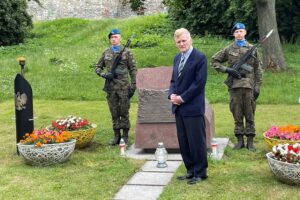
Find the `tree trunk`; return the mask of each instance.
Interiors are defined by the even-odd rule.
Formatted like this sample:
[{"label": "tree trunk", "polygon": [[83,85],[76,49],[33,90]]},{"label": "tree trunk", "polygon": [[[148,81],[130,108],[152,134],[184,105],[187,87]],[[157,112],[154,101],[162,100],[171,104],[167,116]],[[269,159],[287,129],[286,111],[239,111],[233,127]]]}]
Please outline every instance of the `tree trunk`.
[{"label": "tree trunk", "polygon": [[287,69],[287,65],[286,65],[279,37],[277,26],[275,7],[275,0],[255,0],[257,10],[258,20],[258,26],[260,38],[261,37],[265,35],[272,29],[274,30],[273,34],[269,37],[267,41],[262,45],[263,49],[263,68],[266,69],[274,70],[278,71],[285,70]]}]

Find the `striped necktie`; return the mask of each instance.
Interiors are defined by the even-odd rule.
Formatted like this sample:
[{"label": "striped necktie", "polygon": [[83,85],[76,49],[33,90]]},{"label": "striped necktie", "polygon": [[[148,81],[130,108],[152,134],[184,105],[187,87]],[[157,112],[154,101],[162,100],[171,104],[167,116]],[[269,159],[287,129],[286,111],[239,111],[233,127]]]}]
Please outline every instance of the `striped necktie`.
[{"label": "striped necktie", "polygon": [[184,63],[185,59],[184,55],[182,55],[181,58],[178,68],[178,76],[179,78],[184,67]]}]

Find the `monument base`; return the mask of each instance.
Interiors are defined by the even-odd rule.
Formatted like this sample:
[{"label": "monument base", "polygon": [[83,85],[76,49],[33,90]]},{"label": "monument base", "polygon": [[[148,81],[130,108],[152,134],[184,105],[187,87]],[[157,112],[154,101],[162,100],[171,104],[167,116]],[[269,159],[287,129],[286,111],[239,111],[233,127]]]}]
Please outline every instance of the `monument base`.
[{"label": "monument base", "polygon": [[[177,137],[177,133],[176,124],[174,123],[157,123],[153,124],[137,123],[136,126],[135,144],[135,148],[148,149],[156,149],[158,142],[163,142],[166,149],[179,149],[179,145]],[[211,126],[212,124],[213,116],[208,120],[206,115],[205,117],[205,121],[206,125],[208,125],[205,130],[206,136],[206,140],[207,148],[211,148],[211,142],[214,132],[215,131],[212,132],[213,127]]]},{"label": "monument base", "polygon": [[176,127],[174,123],[152,124],[143,124],[137,123],[136,127],[135,146],[136,148],[149,149],[155,149],[158,143],[159,142],[163,142],[165,147],[165,148],[172,149],[178,149],[179,147],[176,130]]}]

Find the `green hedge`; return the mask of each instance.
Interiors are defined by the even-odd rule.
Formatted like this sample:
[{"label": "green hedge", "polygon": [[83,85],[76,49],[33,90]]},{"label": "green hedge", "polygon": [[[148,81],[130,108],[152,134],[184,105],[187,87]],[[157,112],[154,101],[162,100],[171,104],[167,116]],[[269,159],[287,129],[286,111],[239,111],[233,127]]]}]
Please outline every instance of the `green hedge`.
[{"label": "green hedge", "polygon": [[[235,22],[241,22],[245,23],[248,31],[248,38],[253,39],[253,38],[257,39],[258,37],[257,17],[255,4],[253,0],[192,0],[187,1],[183,0],[165,0],[165,4],[169,6],[169,16],[175,27],[186,27],[194,33],[200,35],[208,35],[206,34],[219,35],[225,37],[231,36],[230,30]],[[276,11],[279,34],[280,34],[282,40],[293,43],[300,41],[300,0],[276,0]]]},{"label": "green hedge", "polygon": [[25,37],[28,32],[28,30],[32,28],[32,23],[31,18],[26,11],[27,4],[25,0],[1,0],[0,3],[0,46],[4,46],[8,45],[17,44],[23,42],[23,41]]}]

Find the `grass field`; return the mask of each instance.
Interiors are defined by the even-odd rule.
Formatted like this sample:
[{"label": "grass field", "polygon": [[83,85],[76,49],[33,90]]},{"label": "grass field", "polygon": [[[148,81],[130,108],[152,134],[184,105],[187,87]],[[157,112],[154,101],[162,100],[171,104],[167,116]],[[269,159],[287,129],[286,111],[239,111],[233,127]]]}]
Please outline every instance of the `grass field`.
[{"label": "grass field", "polygon": [[[0,101],[11,99],[13,92],[13,81],[15,76],[20,70],[16,58],[21,55],[25,56],[27,60],[25,74],[26,78],[32,86],[34,97],[40,99],[63,100],[105,100],[105,95],[101,90],[103,86],[103,80],[96,75],[90,66],[96,63],[102,52],[108,45],[107,33],[113,28],[117,27],[123,32],[123,44],[133,32],[136,36],[132,43],[131,49],[136,59],[138,68],[162,66],[171,66],[174,56],[178,51],[175,46],[172,35],[174,30],[169,27],[167,17],[160,15],[118,20],[114,19],[102,20],[64,19],[37,23],[33,29],[31,38],[28,38],[24,44],[13,46],[0,48]],[[283,72],[265,72],[263,78],[264,82],[261,90],[261,94],[258,103],[269,104],[297,104],[300,95],[299,91],[300,83],[300,62],[298,58],[300,51],[299,44],[291,45],[285,43],[284,48],[285,56],[290,70]],[[215,72],[209,65],[209,72],[206,93],[207,98],[213,103],[227,102],[227,90],[223,81],[227,78],[225,74]],[[193,46],[204,52],[209,60],[213,54],[231,42],[223,39],[209,36],[199,38],[195,36],[193,42]],[[137,101],[135,97],[132,101]]]},{"label": "grass field", "polygon": [[[36,100],[34,104],[35,108],[35,127],[44,127],[57,118],[72,114],[86,117],[92,122],[98,124],[96,136],[91,146],[81,150],[76,150],[69,161],[63,164],[46,167],[34,167],[25,165],[23,160],[15,154],[15,131],[13,101],[7,101],[0,103],[1,114],[0,119],[2,123],[0,141],[0,195],[0,199],[84,199],[112,199],[114,195],[142,165],[144,161],[119,157],[119,147],[111,147],[107,145],[112,136],[111,123],[107,105],[105,101],[98,101]],[[255,139],[256,152],[250,152],[245,149],[238,151],[234,151],[230,147],[226,147],[224,158],[220,161],[209,160],[209,166],[208,170],[209,178],[205,183],[189,186],[184,182],[177,181],[175,176],[185,173],[185,168],[181,166],[170,183],[165,189],[160,199],[227,199],[296,199],[300,197],[300,192],[298,187],[286,185],[276,181],[269,168],[265,156],[267,152],[263,139],[262,133],[273,125],[299,124],[299,105],[258,105],[256,119],[257,135]],[[218,137],[228,137],[234,142],[232,119],[226,104],[212,104],[215,114],[216,133]],[[137,103],[133,103],[130,114],[133,126],[130,134],[130,140],[133,141],[137,107]]]},{"label": "grass field", "polygon": [[[114,19],[100,20],[64,19],[37,23],[30,37],[23,44],[7,47],[0,47],[0,123],[0,199],[35,199],[112,199],[114,195],[144,163],[143,161],[119,157],[119,148],[107,146],[113,135],[109,110],[105,98],[105,94],[101,89],[103,85],[103,80],[96,76],[93,69],[89,66],[95,63],[104,49],[108,46],[107,33],[114,27],[120,28],[123,34],[123,44],[133,31],[137,35],[131,48],[135,56],[138,68],[162,66],[172,66],[173,56],[177,53],[172,36],[174,30],[170,27],[166,17],[161,15],[118,20]],[[269,169],[265,156],[267,152],[263,139],[262,133],[273,125],[300,124],[300,106],[298,102],[300,95],[300,62],[298,58],[300,51],[300,44],[284,44],[283,47],[289,68],[286,72],[264,72],[264,81],[257,106],[256,119],[257,136],[255,140],[256,152],[250,152],[246,150],[234,151],[229,147],[226,148],[224,158],[220,161],[209,160],[209,178],[205,183],[189,186],[184,182],[178,182],[174,177],[164,191],[160,198],[165,200],[214,199],[300,199],[300,192],[298,187],[286,185],[276,181]],[[25,56],[27,60],[25,76],[33,88],[34,104],[35,128],[45,127],[53,120],[71,114],[84,117],[97,124],[97,133],[91,146],[81,150],[76,150],[69,161],[63,164],[47,167],[34,167],[25,165],[22,159],[15,154],[15,130],[13,92],[13,83],[15,75],[20,71],[16,58],[21,55]],[[206,91],[206,96],[214,108],[216,133],[218,137],[228,137],[234,143],[232,118],[227,104],[228,96],[226,88],[223,82],[226,75],[217,73],[210,68]],[[194,37],[193,46],[203,51],[209,59],[218,50],[231,42],[217,37],[205,37]],[[137,97],[134,96],[130,114],[132,125],[130,132],[130,140],[134,141],[134,132],[137,115]],[[186,173],[182,165],[174,176]]]}]

